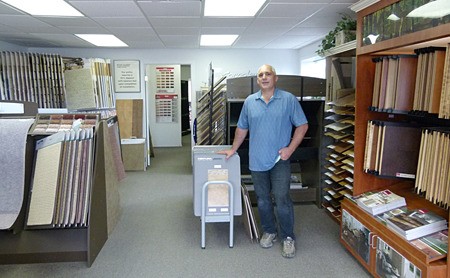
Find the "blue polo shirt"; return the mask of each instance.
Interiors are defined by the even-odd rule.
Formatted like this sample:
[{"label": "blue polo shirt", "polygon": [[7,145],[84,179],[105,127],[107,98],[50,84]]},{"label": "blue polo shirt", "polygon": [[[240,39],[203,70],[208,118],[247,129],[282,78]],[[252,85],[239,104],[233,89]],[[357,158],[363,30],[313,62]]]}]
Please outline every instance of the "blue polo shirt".
[{"label": "blue polo shirt", "polygon": [[296,97],[290,93],[276,88],[273,96],[267,104],[262,98],[261,91],[252,94],[246,98],[239,118],[237,126],[242,129],[249,129],[249,169],[252,171],[266,171],[271,169],[275,164],[280,149],[288,146],[291,140],[293,126],[297,127],[307,123],[306,117]]}]

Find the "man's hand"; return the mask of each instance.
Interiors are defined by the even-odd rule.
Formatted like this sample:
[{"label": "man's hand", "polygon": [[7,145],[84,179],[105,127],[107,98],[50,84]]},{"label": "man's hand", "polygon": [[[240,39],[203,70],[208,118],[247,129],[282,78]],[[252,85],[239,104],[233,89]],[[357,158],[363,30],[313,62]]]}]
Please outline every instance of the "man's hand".
[{"label": "man's hand", "polygon": [[291,156],[293,152],[289,147],[285,147],[285,148],[280,149],[278,153],[279,153],[281,161],[282,160],[288,160]]},{"label": "man's hand", "polygon": [[229,149],[227,150],[218,151],[217,154],[222,154],[226,155],[226,159],[228,159],[237,152],[232,149]]}]

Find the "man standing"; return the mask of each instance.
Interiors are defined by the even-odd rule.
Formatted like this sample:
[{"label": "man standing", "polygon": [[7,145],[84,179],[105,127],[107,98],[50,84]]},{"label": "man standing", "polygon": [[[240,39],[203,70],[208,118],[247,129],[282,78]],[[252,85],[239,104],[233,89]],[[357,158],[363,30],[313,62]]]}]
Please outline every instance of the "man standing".
[{"label": "man standing", "polygon": [[[289,159],[302,141],[308,128],[307,119],[296,97],[290,93],[276,88],[277,77],[275,69],[269,65],[263,65],[258,69],[257,80],[260,90],[247,97],[244,103],[238,122],[233,143],[231,149],[219,152],[225,154],[228,158],[234,154],[243,142],[249,132],[249,167],[254,185],[263,234],[259,244],[264,248],[270,248],[279,235],[282,241],[282,257],[291,258],[295,256],[294,212],[290,192],[291,167]],[[296,128],[292,137],[292,127]],[[272,196],[276,206],[274,211]]]}]

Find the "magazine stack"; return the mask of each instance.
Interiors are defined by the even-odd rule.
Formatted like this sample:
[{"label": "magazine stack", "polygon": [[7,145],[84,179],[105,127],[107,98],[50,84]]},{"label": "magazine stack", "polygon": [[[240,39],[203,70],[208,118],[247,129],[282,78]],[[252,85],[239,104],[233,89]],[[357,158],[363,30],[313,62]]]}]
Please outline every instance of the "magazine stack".
[{"label": "magazine stack", "polygon": [[377,215],[399,207],[406,206],[405,198],[398,195],[386,189],[378,192],[368,192],[358,196],[355,198],[357,205],[372,215]]},{"label": "magazine stack", "polygon": [[402,236],[407,240],[412,240],[426,236],[447,229],[447,221],[442,217],[430,211],[419,209],[409,209],[405,207],[400,208],[389,211],[384,216],[387,226]]}]

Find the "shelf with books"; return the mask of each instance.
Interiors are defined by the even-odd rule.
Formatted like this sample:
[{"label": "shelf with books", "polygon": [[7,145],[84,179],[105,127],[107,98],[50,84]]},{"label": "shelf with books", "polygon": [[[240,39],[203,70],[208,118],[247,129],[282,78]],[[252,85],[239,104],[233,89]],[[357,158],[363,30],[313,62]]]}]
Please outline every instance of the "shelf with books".
[{"label": "shelf with books", "polygon": [[362,209],[354,202],[347,198],[342,201],[342,207],[343,215],[346,214],[347,223],[359,222],[370,234],[368,241],[364,246],[369,244],[368,259],[361,255],[361,248],[356,248],[344,237],[347,229],[346,225],[341,224],[341,236],[340,241],[370,273],[377,274],[377,266],[376,257],[379,252],[376,246],[387,244],[406,260],[412,263],[420,272],[422,277],[446,277],[446,255],[433,256],[424,248],[412,243],[406,240],[396,232],[386,226],[386,224]]},{"label": "shelf with books", "polygon": [[[419,189],[416,184],[420,173],[428,171],[425,177],[435,176],[435,180],[448,180],[448,161],[436,155],[447,152],[446,131],[431,140],[437,140],[443,147],[440,152],[431,146],[431,151],[423,150],[424,141],[422,134],[417,145],[404,154],[398,153],[406,144],[405,137],[399,134],[390,135],[390,140],[383,143],[391,146],[389,154],[392,158],[394,172],[384,175],[374,174],[367,170],[367,158],[366,153],[370,153],[368,144],[371,122],[387,122],[402,125],[418,125],[420,130],[425,127],[436,127],[440,130],[446,130],[450,124],[447,113],[450,94],[448,82],[450,67],[450,54],[446,50],[443,72],[443,81],[439,82],[435,75],[437,71],[435,67],[433,76],[421,71],[421,77],[425,75],[425,79],[417,78],[418,66],[414,67],[414,63],[421,64],[418,60],[414,61],[415,50],[424,49],[428,47],[448,47],[450,40],[450,24],[447,23],[421,30],[415,31],[414,22],[419,24],[421,20],[410,20],[404,12],[401,21],[409,21],[414,31],[387,38],[383,33],[378,34],[382,39],[370,44],[366,44],[367,40],[363,33],[371,25],[370,20],[384,18],[379,16],[373,17],[381,10],[390,10],[387,8],[400,5],[403,9],[412,8],[403,0],[388,0],[384,1],[360,1],[353,6],[357,14],[356,84],[354,148],[354,173],[353,196],[367,192],[388,189],[405,198],[408,208],[425,209],[433,212],[448,220],[449,214],[445,202],[437,201],[436,197],[425,198],[429,189]],[[432,262],[424,252],[420,252],[403,237],[372,218],[362,209],[346,199],[343,204],[350,214],[371,229],[377,237],[382,240],[415,266],[420,269],[422,277],[450,277],[450,260],[440,258]],[[429,108],[417,109],[409,106],[414,104],[414,99],[433,104],[431,94],[427,97],[426,91],[419,92],[420,97],[414,95],[421,86],[430,89],[436,86],[441,87],[440,94],[439,113]],[[412,153],[420,153],[422,150],[422,156],[413,159],[416,169],[412,175],[407,177],[398,177],[395,170]],[[445,183],[432,189],[433,194],[447,192]],[[369,265],[368,269],[373,275],[378,275],[374,265]],[[421,184],[436,184],[425,178]],[[386,59],[386,71],[383,76],[382,64]],[[424,80],[434,80],[434,83],[423,84]],[[386,21],[386,27],[395,24]],[[442,64],[442,57],[435,58]],[[421,65],[432,65],[429,57],[429,62]],[[379,157],[380,162],[384,163],[383,157]],[[389,62],[395,63],[389,68]],[[407,102],[401,105],[400,100]],[[421,166],[420,161],[425,161]]]}]

